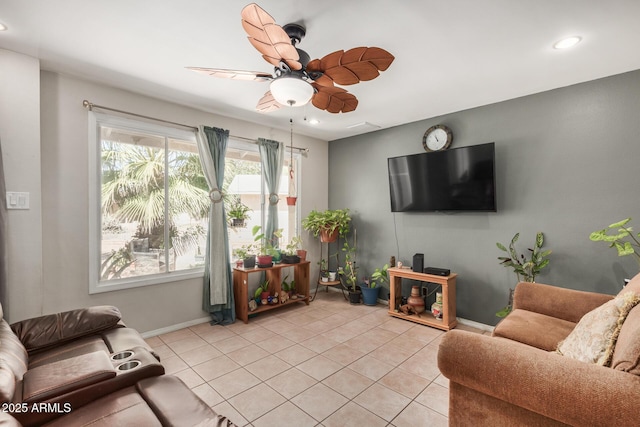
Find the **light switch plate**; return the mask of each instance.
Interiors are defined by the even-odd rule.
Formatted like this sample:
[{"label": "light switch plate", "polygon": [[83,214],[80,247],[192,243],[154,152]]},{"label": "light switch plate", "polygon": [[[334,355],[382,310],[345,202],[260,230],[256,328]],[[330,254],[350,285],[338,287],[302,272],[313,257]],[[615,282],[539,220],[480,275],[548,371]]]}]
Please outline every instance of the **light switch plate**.
[{"label": "light switch plate", "polygon": [[7,209],[29,209],[29,192],[7,192],[6,195]]}]

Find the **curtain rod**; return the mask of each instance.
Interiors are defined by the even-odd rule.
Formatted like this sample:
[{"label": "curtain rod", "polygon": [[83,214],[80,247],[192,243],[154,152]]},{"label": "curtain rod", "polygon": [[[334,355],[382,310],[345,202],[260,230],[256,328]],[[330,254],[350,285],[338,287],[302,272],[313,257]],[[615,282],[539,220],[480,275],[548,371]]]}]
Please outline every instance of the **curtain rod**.
[{"label": "curtain rod", "polygon": [[[95,108],[119,113],[142,118],[187,128],[196,131],[200,129],[195,126],[169,121],[144,115],[139,114],[121,110],[103,106],[91,103],[87,100],[83,100],[83,106],[91,111]],[[257,144],[258,142],[257,140],[245,137],[233,135],[229,136],[233,138],[238,139],[252,143]],[[291,148],[305,153],[309,153],[309,148],[293,147],[290,146],[286,148]]]}]

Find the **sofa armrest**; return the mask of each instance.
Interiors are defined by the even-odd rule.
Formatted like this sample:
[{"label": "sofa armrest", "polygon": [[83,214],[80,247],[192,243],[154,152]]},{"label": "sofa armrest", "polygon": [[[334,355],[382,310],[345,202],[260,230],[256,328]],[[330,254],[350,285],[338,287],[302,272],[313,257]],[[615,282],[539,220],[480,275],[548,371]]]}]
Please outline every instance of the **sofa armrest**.
[{"label": "sofa armrest", "polygon": [[11,328],[29,352],[38,350],[102,331],[118,326],[124,326],[120,323],[121,315],[118,309],[112,306],[96,306],[87,308],[78,309],[60,313],[47,315],[25,320],[12,324]]},{"label": "sofa armrest", "polygon": [[571,425],[635,425],[637,421],[637,409],[640,405],[640,377],[632,374],[578,361],[509,340],[457,330],[452,330],[443,337],[438,351],[438,365],[443,375],[455,383],[547,417]]},{"label": "sofa armrest", "polygon": [[574,290],[536,283],[520,282],[515,288],[513,304],[513,309],[522,309],[577,323],[585,314],[612,299],[615,296],[598,293]]},{"label": "sofa armrest", "polygon": [[53,398],[115,377],[116,372],[107,354],[99,351],[59,361],[28,370],[23,377],[22,392],[22,401],[29,403],[48,401]]}]

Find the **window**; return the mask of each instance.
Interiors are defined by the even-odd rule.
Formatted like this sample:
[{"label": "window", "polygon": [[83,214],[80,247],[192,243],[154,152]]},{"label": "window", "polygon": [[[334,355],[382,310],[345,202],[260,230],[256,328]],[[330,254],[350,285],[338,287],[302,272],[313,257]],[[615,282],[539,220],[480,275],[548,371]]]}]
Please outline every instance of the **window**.
[{"label": "window", "polygon": [[[197,277],[202,277],[206,247],[209,200],[208,187],[201,168],[194,132],[91,112],[89,130],[90,154],[90,293],[123,289]],[[235,260],[234,250],[253,241],[251,231],[254,225],[264,226],[267,207],[265,200],[266,189],[257,145],[231,139],[226,154],[224,192],[227,213],[233,205],[248,207],[247,220],[241,225],[229,218],[229,232],[230,260]],[[299,233],[299,217],[298,206],[288,206],[286,202],[289,183],[289,164],[293,161],[297,181],[295,185],[299,188],[299,154],[286,153],[280,182],[278,212],[279,226],[282,230],[281,248]]]},{"label": "window", "polygon": [[91,223],[92,235],[96,241],[91,243],[92,279],[91,293],[152,284],[202,275],[206,245],[207,222],[209,205],[208,187],[202,172],[194,133],[187,131],[92,113],[93,117],[91,126],[93,137],[91,155],[93,164],[90,205],[93,210]]},{"label": "window", "polygon": [[[226,194],[226,210],[229,223],[229,244],[232,262],[237,258],[233,252],[237,249],[253,242],[252,228],[257,225],[263,227],[266,223],[266,213],[268,206],[265,202],[268,193],[262,173],[258,145],[231,139],[226,153],[225,164],[225,179],[222,191]],[[292,157],[287,150],[284,161],[278,193],[280,199],[278,205],[278,227],[283,231],[280,240],[280,248],[284,248],[291,238],[299,234],[299,219],[298,204],[288,207],[286,199],[289,189],[289,165],[293,159],[296,180],[299,180],[299,174],[300,155],[296,152]],[[234,225],[230,208],[244,206],[249,209],[247,213],[248,218],[243,222],[239,221]],[[295,187],[300,189],[299,182],[295,182]]]}]

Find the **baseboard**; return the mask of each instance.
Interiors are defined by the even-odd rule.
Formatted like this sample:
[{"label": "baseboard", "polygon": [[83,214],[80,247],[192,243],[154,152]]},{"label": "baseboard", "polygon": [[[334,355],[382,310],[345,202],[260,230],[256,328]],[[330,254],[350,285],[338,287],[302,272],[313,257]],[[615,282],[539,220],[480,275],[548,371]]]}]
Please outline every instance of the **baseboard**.
[{"label": "baseboard", "polygon": [[[461,318],[457,318],[458,323],[478,329],[484,331],[493,332],[494,326],[484,324],[470,320]],[[341,292],[341,289],[332,287],[328,287],[329,292]],[[378,303],[388,306],[388,300],[385,300],[378,298]],[[314,289],[310,292],[312,293],[316,290]]]},{"label": "baseboard", "polygon": [[493,331],[495,327],[470,320],[465,319],[461,318],[457,318],[458,323],[478,329],[485,331],[492,332],[494,332]]},{"label": "baseboard", "polygon": [[192,326],[212,321],[210,317],[202,317],[204,318],[197,319],[173,325],[151,331],[145,332],[141,334],[144,339],[167,333],[175,331]]}]

